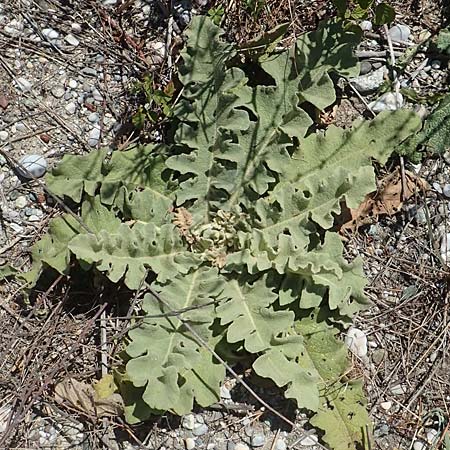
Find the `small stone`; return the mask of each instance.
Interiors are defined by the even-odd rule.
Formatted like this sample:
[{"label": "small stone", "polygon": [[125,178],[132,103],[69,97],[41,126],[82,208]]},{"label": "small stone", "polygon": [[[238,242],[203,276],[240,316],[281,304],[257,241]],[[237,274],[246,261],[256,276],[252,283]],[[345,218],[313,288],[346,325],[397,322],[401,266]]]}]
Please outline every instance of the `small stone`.
[{"label": "small stone", "polygon": [[230,390],[224,385],[223,384],[220,388],[220,397],[223,399],[229,399],[233,398],[231,396]]},{"label": "small stone", "polygon": [[199,423],[195,425],[192,431],[193,435],[196,436],[201,436],[207,433],[208,432],[208,428],[206,424],[202,423]]},{"label": "small stone", "polygon": [[373,27],[371,21],[367,20],[362,20],[360,24],[360,29],[361,27],[362,31],[371,31]]},{"label": "small stone", "polygon": [[417,224],[426,224],[427,222],[427,218],[425,210],[422,206],[421,208],[417,209],[415,217]]},{"label": "small stone", "polygon": [[437,182],[433,182],[432,185],[433,189],[440,194],[442,194],[443,193],[441,185]]},{"label": "small stone", "polygon": [[440,249],[440,253],[441,257],[446,265],[450,260],[450,233],[444,233],[442,237]]},{"label": "small stone", "polygon": [[376,90],[384,81],[384,77],[387,72],[387,68],[383,65],[382,67],[374,71],[367,74],[363,75],[350,79],[350,81],[355,88],[361,93],[364,94],[372,92]]},{"label": "small stone", "polygon": [[392,402],[390,401],[384,401],[386,402],[381,402],[380,404],[381,408],[385,410],[386,411],[388,411],[392,406]]},{"label": "small stone", "polygon": [[[18,167],[18,172],[25,178],[30,179],[34,178],[38,178],[44,175],[47,169],[47,163],[44,157],[40,155],[30,154],[32,155],[27,155],[21,158],[19,162],[21,167]],[[28,171],[24,171],[22,168],[26,169]]]},{"label": "small stone", "polygon": [[389,29],[388,33],[391,38],[393,42],[407,41],[409,38],[411,34],[411,30],[410,29],[407,25],[399,24],[400,25],[395,25]]},{"label": "small stone", "polygon": [[442,189],[442,192],[445,197],[450,198],[450,184],[445,184]]},{"label": "small stone", "polygon": [[367,355],[367,338],[364,332],[355,327],[351,327],[347,333],[345,340],[345,342],[350,351],[357,357],[362,358]]},{"label": "small stone", "polygon": [[42,34],[50,40],[54,40],[58,38],[59,37],[59,33],[57,31],[50,28],[46,28],[42,30]]},{"label": "small stone", "polygon": [[27,198],[24,196],[20,196],[15,200],[15,204],[16,208],[21,209],[25,208],[27,206],[28,202]]},{"label": "small stone", "polygon": [[25,93],[30,91],[32,87],[32,85],[29,81],[22,77],[20,77],[16,79],[16,83],[17,83],[19,89],[23,92],[25,92]]},{"label": "small stone", "polygon": [[30,215],[28,218],[29,221],[32,222],[39,222],[41,219],[42,218],[36,215]]},{"label": "small stone", "polygon": [[70,34],[69,34],[65,36],[64,39],[68,44],[74,47],[76,47],[78,46],[80,42],[74,35]]},{"label": "small stone", "polygon": [[440,60],[432,60],[430,64],[432,68],[433,69],[437,70],[441,69],[442,65],[442,64]]},{"label": "small stone", "polygon": [[402,395],[406,393],[407,391],[407,386],[403,383],[396,383],[390,387],[390,392],[394,395]]},{"label": "small stone", "polygon": [[260,447],[264,446],[266,440],[265,436],[261,433],[254,433],[251,438],[250,443],[252,447]]},{"label": "small stone", "polygon": [[81,73],[87,76],[91,76],[96,77],[97,75],[97,70],[93,68],[87,67],[85,67],[81,69]]},{"label": "small stone", "polygon": [[371,71],[372,69],[372,65],[369,61],[365,60],[363,60],[360,65],[360,75],[365,75]]},{"label": "small stone", "polygon": [[371,110],[375,113],[378,113],[384,111],[393,111],[399,109],[403,106],[403,97],[401,93],[396,94],[392,92],[387,92],[382,95],[376,100],[372,102],[368,105]]},{"label": "small stone", "polygon": [[99,114],[95,112],[94,112],[88,115],[88,121],[92,123],[97,123],[99,120]]},{"label": "small stone", "polygon": [[415,440],[413,444],[413,449],[416,450],[426,450],[426,445],[423,441],[419,440]]},{"label": "small stone", "polygon": [[9,135],[7,131],[6,130],[2,130],[1,132],[0,130],[0,140],[2,141],[6,141],[8,139]]},{"label": "small stone", "polygon": [[103,97],[101,93],[95,88],[92,92],[92,97],[93,95],[94,100],[99,101],[103,101]]},{"label": "small stone", "polygon": [[76,110],[77,107],[75,103],[73,102],[69,102],[65,107],[66,112],[69,114],[74,114]]},{"label": "small stone", "polygon": [[97,145],[100,139],[100,128],[96,127],[94,127],[89,133],[88,141],[88,145],[92,147],[98,146]]},{"label": "small stone", "polygon": [[195,416],[192,414],[188,414],[182,417],[181,423],[182,427],[188,430],[193,430],[195,425]]},{"label": "small stone", "polygon": [[273,450],[285,450],[287,449],[287,445],[284,439],[278,438],[275,445],[275,449]]},{"label": "small stone", "polygon": [[105,58],[104,55],[100,54],[96,56],[95,61],[98,64],[103,64],[105,62]]},{"label": "small stone", "polygon": [[57,85],[59,86],[54,86],[51,90],[52,95],[56,98],[60,98],[64,96],[65,90],[63,86]]},{"label": "small stone", "polygon": [[434,444],[437,439],[439,435],[438,431],[434,429],[429,429],[427,432],[427,442],[430,444]]},{"label": "small stone", "polygon": [[234,450],[249,450],[249,449],[248,445],[247,445],[243,443],[239,443],[234,446]]},{"label": "small stone", "polygon": [[69,88],[74,89],[78,86],[78,82],[76,80],[72,79],[70,79],[68,83]]},{"label": "small stone", "polygon": [[82,29],[81,25],[78,23],[75,22],[71,24],[71,30],[76,33],[81,33]]},{"label": "small stone", "polygon": [[318,438],[316,435],[312,434],[307,436],[306,436],[299,441],[300,445],[305,446],[313,446],[317,444],[318,442]]},{"label": "small stone", "polygon": [[185,439],[185,442],[186,450],[193,450],[195,448],[196,444],[194,439],[189,437]]}]

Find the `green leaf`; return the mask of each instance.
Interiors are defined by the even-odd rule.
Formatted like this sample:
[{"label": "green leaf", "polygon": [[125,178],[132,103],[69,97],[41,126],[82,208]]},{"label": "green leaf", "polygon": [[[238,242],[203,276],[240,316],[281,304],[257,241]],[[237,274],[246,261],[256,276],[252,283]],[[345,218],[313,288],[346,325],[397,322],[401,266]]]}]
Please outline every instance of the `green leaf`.
[{"label": "green leaf", "polygon": [[125,284],[131,289],[138,289],[145,277],[148,269],[155,272],[159,281],[163,282],[172,277],[177,273],[187,273],[190,269],[199,265],[200,257],[191,253],[185,248],[177,231],[172,225],[166,224],[158,228],[152,223],[136,223],[132,228],[122,223],[113,234],[103,230],[96,235],[91,234],[77,236],[70,241],[68,247],[77,257],[89,264],[94,264],[98,270],[105,273],[111,281],[117,282],[124,277]]},{"label": "green leaf", "polygon": [[157,289],[160,295],[168,305],[160,304],[150,293],[144,297],[143,310],[149,316],[140,327],[129,332],[130,342],[125,352],[132,358],[126,365],[128,379],[136,388],[145,387],[142,397],[148,408],[160,410],[172,410],[179,414],[184,414],[192,409],[194,398],[201,406],[207,406],[219,400],[219,382],[224,376],[224,368],[204,349],[176,315],[165,315],[174,311],[189,309],[180,316],[191,325],[196,332],[212,346],[217,339],[213,335],[212,323],[214,306],[209,304],[211,300],[220,297],[224,288],[224,281],[215,269],[202,268],[184,275],[180,275],[164,285],[160,285]]},{"label": "green leaf", "polygon": [[334,338],[337,330],[329,325],[321,318],[319,313],[316,311],[303,317],[296,326],[296,330],[304,337],[304,345],[320,379],[319,383],[321,400],[317,414],[311,420],[311,424],[322,429],[325,433],[323,439],[330,447],[336,450],[356,450],[356,443],[361,443],[365,434],[365,428],[370,424],[367,412],[365,408],[366,402],[362,389],[362,383],[358,380],[350,380],[336,376],[345,372],[349,365],[347,358],[347,351],[343,343]]},{"label": "green leaf", "polygon": [[388,24],[394,21],[395,17],[395,11],[393,7],[384,2],[382,2],[377,5],[375,9],[375,22],[377,25],[381,25]]},{"label": "green leaf", "polygon": [[424,123],[423,128],[421,131],[413,136],[400,146],[397,151],[401,154],[412,154],[418,147],[423,146],[427,150],[433,153],[444,153],[450,146],[450,95],[447,95],[439,104],[435,110],[428,116]]},{"label": "green leaf", "polygon": [[344,17],[347,10],[347,1],[345,0],[332,0],[332,1],[336,8],[338,12],[339,16]]}]

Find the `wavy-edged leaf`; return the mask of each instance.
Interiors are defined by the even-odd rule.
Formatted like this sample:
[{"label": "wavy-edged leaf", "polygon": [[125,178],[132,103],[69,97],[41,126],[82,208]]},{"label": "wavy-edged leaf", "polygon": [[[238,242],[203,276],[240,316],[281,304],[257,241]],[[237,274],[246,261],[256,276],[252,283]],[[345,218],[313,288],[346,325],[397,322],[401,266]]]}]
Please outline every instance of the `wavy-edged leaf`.
[{"label": "wavy-edged leaf", "polygon": [[93,196],[99,191],[102,202],[108,205],[112,205],[119,189],[122,185],[129,190],[136,188],[144,188],[154,192],[156,196],[165,196],[169,202],[171,198],[166,184],[162,177],[165,166],[162,156],[158,156],[159,148],[149,145],[144,147],[138,147],[125,151],[114,151],[108,161],[108,149],[102,149],[82,156],[76,155],[65,155],[60,163],[45,177],[49,190],[55,194],[69,197],[77,203],[81,202],[83,193]]},{"label": "wavy-edged leaf", "polygon": [[316,311],[306,315],[296,324],[295,328],[303,337],[306,350],[320,378],[320,391],[321,401],[317,413],[311,420],[311,424],[322,429],[325,433],[323,439],[330,447],[336,450],[356,450],[356,443],[363,443],[366,428],[370,423],[369,418],[365,407],[366,401],[362,388],[361,380],[349,380],[343,376],[349,365],[346,346],[335,337],[338,330],[328,325],[323,319],[323,315]]},{"label": "wavy-edged leaf", "polygon": [[221,296],[225,281],[214,268],[201,268],[184,275],[179,275],[170,282],[158,288],[159,293],[168,305],[159,304],[157,299],[148,293],[144,298],[143,309],[148,317],[140,327],[129,332],[130,342],[125,352],[132,358],[126,368],[129,379],[135,387],[145,387],[142,398],[149,408],[160,410],[173,410],[180,415],[192,409],[194,398],[201,406],[206,406],[218,400],[219,382],[224,376],[224,368],[199,344],[177,315],[163,315],[167,313],[188,309],[179,316],[185,321],[189,322],[196,332],[211,345],[214,341],[212,325],[214,305],[210,305],[211,301]]},{"label": "wavy-edged leaf", "polygon": [[116,282],[123,278],[126,285],[131,289],[138,289],[148,270],[155,272],[159,281],[164,282],[178,273],[187,273],[190,269],[200,265],[201,257],[192,253],[186,249],[177,230],[170,224],[165,224],[158,228],[152,223],[144,223],[138,222],[132,228],[125,224],[121,224],[114,234],[102,229],[97,235],[90,234],[77,236],[69,242],[68,247],[78,258],[90,264],[94,264],[99,271],[105,272],[111,281]]}]

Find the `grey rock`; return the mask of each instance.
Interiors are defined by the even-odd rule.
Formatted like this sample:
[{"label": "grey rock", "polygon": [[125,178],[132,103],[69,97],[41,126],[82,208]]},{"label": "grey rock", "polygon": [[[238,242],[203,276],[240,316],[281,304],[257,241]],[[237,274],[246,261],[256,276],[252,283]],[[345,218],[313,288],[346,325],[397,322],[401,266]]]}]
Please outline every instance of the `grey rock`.
[{"label": "grey rock", "polygon": [[427,446],[426,443],[420,440],[415,440],[413,444],[413,450],[426,450]]},{"label": "grey rock", "polygon": [[226,386],[222,385],[220,388],[220,397],[223,399],[232,399],[230,391]]},{"label": "grey rock", "polygon": [[92,112],[92,113],[88,115],[88,121],[92,123],[96,123],[98,122],[100,118],[98,113],[94,112]]},{"label": "grey rock", "polygon": [[394,42],[404,41],[408,40],[411,34],[411,30],[410,29],[407,25],[400,24],[396,25],[395,25],[389,29],[389,35]]},{"label": "grey rock", "polygon": [[362,94],[366,94],[374,91],[381,86],[384,80],[384,77],[387,72],[387,68],[383,66],[383,67],[367,74],[356,77],[350,80],[355,88]]},{"label": "grey rock", "polygon": [[74,89],[78,86],[78,82],[76,80],[72,79],[70,79],[68,83],[69,88]]},{"label": "grey rock", "polygon": [[73,93],[71,91],[67,91],[66,93],[65,91],[64,97],[63,95],[64,100],[68,101],[69,100],[73,97]]},{"label": "grey rock", "polygon": [[28,218],[29,221],[32,222],[39,222],[41,219],[42,218],[36,215],[30,215]]},{"label": "grey rock", "polygon": [[360,75],[365,75],[369,73],[372,69],[372,65],[369,61],[365,60],[363,60],[360,65]]},{"label": "grey rock", "polygon": [[439,60],[432,60],[430,66],[431,64],[432,69],[438,70],[441,69],[441,61]]},{"label": "grey rock", "polygon": [[314,434],[309,434],[303,438],[299,441],[299,444],[303,446],[313,446],[317,444],[318,442],[318,437]]},{"label": "grey rock", "polygon": [[80,42],[74,35],[70,34],[69,34],[65,36],[64,39],[68,44],[74,47],[76,47],[78,46]]},{"label": "grey rock", "polygon": [[53,40],[58,39],[59,35],[59,33],[55,30],[51,28],[46,28],[42,30],[42,34],[47,38],[50,40]]},{"label": "grey rock", "polygon": [[97,76],[97,70],[93,68],[87,67],[85,67],[81,69],[81,72],[83,75],[95,77]]},{"label": "grey rock", "polygon": [[198,423],[197,425],[196,423],[192,431],[192,432],[194,436],[201,436],[207,433],[208,432],[208,428],[206,424],[202,423]]},{"label": "grey rock", "polygon": [[93,99],[97,101],[103,101],[103,97],[101,93],[97,90],[99,89],[94,88],[92,92]]},{"label": "grey rock", "polygon": [[30,91],[32,87],[32,86],[31,82],[22,77],[20,77],[16,79],[16,81],[17,85],[20,90],[25,93]]},{"label": "grey rock", "polygon": [[105,56],[100,54],[96,56],[95,61],[97,64],[101,64],[105,62]]},{"label": "grey rock", "polygon": [[252,435],[250,443],[252,447],[261,447],[264,445],[266,440],[265,436],[261,433],[254,433],[256,434]]},{"label": "grey rock", "polygon": [[450,184],[445,184],[442,189],[442,192],[445,197],[450,198]]},{"label": "grey rock", "polygon": [[378,113],[384,111],[393,111],[399,109],[403,106],[404,99],[401,93],[386,92],[374,101],[370,102],[368,106],[372,109],[373,112]]},{"label": "grey rock", "polygon": [[6,141],[8,139],[9,135],[9,134],[6,130],[2,130],[1,132],[0,130],[0,141]]},{"label": "grey rock", "polygon": [[100,128],[98,127],[94,127],[89,133],[88,141],[88,145],[92,147],[98,146],[97,145],[100,139]]},{"label": "grey rock", "polygon": [[40,155],[30,154],[32,155],[26,155],[20,159],[19,163],[26,171],[19,167],[18,171],[23,177],[28,179],[32,179],[33,177],[38,178],[44,175],[47,169],[47,163],[44,157]]},{"label": "grey rock", "polygon": [[60,98],[64,96],[65,90],[63,86],[57,85],[58,86],[54,86],[51,90],[52,95],[57,98]]},{"label": "grey rock", "polygon": [[275,449],[273,450],[285,450],[287,449],[287,445],[284,439],[278,438],[275,445]]},{"label": "grey rock", "polygon": [[418,208],[416,213],[415,217],[417,224],[425,224],[427,223],[427,219],[425,210],[422,206],[421,208]]}]

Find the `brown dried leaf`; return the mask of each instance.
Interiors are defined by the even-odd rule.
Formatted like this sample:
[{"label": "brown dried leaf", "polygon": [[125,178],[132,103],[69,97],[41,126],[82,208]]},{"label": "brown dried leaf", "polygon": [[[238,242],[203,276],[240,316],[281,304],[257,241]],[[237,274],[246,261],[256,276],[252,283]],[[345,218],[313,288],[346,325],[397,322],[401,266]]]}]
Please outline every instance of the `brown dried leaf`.
[{"label": "brown dried leaf", "polygon": [[188,243],[193,243],[193,239],[192,235],[190,231],[190,227],[192,226],[193,221],[192,216],[186,208],[180,207],[175,210],[174,215],[173,223],[175,224],[179,231],[181,235],[185,237]]},{"label": "brown dried leaf", "polygon": [[405,184],[402,196],[402,191],[403,187],[402,182],[401,171],[397,168],[396,171],[382,179],[378,190],[367,195],[364,200],[357,209],[348,209],[347,219],[341,227],[341,231],[347,230],[354,231],[362,225],[370,223],[377,217],[381,215],[393,215],[400,211],[403,205],[403,202],[409,199],[417,193],[429,190],[429,186],[427,182],[413,173],[405,170]]},{"label": "brown dried leaf", "polygon": [[68,378],[55,386],[55,400],[61,404],[66,404],[90,416],[100,417],[111,416],[116,416],[122,414],[123,410],[123,400],[119,394],[113,394],[108,397],[103,399],[99,398],[93,386],[85,383],[80,382],[72,378]]}]

